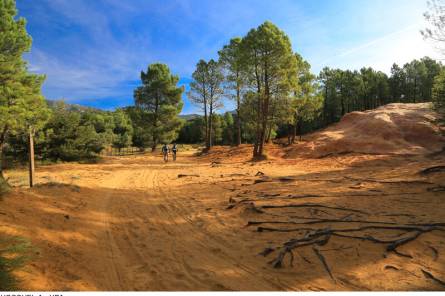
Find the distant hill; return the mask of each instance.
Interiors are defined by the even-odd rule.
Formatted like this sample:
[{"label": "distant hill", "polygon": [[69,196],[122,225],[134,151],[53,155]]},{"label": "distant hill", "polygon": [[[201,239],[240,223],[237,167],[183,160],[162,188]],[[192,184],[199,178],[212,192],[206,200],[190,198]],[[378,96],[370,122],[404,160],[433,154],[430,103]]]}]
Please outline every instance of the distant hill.
[{"label": "distant hill", "polygon": [[195,114],[186,114],[184,115],[179,115],[180,118],[186,120],[191,120],[196,118],[201,117],[201,115]]},{"label": "distant hill", "polygon": [[[108,112],[107,110],[103,110],[98,108],[90,107],[77,104],[67,103],[66,101],[60,100],[47,100],[48,105],[50,108],[54,108],[58,102],[64,102],[68,109],[72,111],[77,111],[82,112],[87,111],[104,112]],[[202,117],[202,115],[196,114],[185,114],[183,115],[179,115],[179,118],[186,120],[186,121],[201,117]],[[231,115],[236,115],[236,111],[228,111],[233,114]]]},{"label": "distant hill", "polygon": [[54,108],[55,107],[57,103],[64,102],[68,109],[72,111],[79,111],[81,112],[86,111],[105,112],[105,110],[103,110],[96,108],[75,104],[68,103],[62,100],[47,100],[47,103],[50,108]]}]

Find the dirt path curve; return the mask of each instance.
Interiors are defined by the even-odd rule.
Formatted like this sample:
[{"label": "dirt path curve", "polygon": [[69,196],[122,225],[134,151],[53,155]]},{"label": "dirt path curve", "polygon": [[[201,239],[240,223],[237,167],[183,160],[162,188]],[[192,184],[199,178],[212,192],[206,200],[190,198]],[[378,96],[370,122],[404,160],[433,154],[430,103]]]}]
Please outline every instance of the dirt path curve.
[{"label": "dirt path curve", "polygon": [[[244,291],[297,290],[431,290],[444,288],[422,274],[422,268],[443,280],[445,262],[443,232],[431,232],[400,249],[411,257],[385,256],[383,245],[336,237],[321,249],[337,281],[330,278],[310,247],[296,251],[294,266],[286,259],[284,268],[274,269],[268,263],[275,255],[264,257],[257,255],[266,248],[279,246],[302,233],[259,232],[253,227],[246,227],[248,221],[270,221],[292,219],[345,218],[334,211],[300,208],[272,208],[260,214],[246,202],[228,211],[229,200],[254,202],[255,206],[291,203],[315,203],[361,210],[372,214],[360,216],[356,219],[375,221],[379,219],[402,224],[444,221],[443,193],[427,189],[444,187],[442,174],[425,177],[418,174],[420,169],[436,165],[438,160],[425,158],[404,158],[384,159],[353,156],[338,161],[334,159],[309,160],[296,163],[272,162],[251,163],[233,161],[219,163],[195,157],[190,154],[173,163],[164,163],[161,157],[151,155],[111,158],[99,164],[59,164],[37,168],[38,186],[32,189],[20,186],[26,178],[26,171],[10,172],[8,176],[16,188],[0,202],[0,239],[18,236],[30,240],[35,249],[33,259],[17,273],[23,290],[106,290],[155,291],[240,290]],[[399,234],[389,232],[372,234],[384,238]],[[270,179],[259,183],[258,172],[262,172]],[[365,180],[400,180],[404,181],[370,182]],[[424,183],[409,183],[412,178]],[[332,227],[328,224],[316,227]]]},{"label": "dirt path curve", "polygon": [[[30,240],[35,249],[34,257],[25,268],[17,272],[23,290],[170,290],[268,290],[289,289],[288,285],[281,285],[275,278],[260,275],[265,262],[250,257],[258,250],[250,250],[248,245],[239,235],[239,224],[232,224],[218,216],[226,207],[227,193],[214,185],[214,180],[223,170],[212,170],[210,163],[198,162],[191,155],[182,157],[178,162],[165,164],[159,156],[146,156],[109,159],[103,163],[90,165],[63,164],[37,168],[38,184],[33,190],[20,185],[27,172],[11,172],[9,176],[17,188],[1,202],[0,237],[22,237]],[[179,173],[201,175],[196,178],[178,178]]]},{"label": "dirt path curve", "polygon": [[104,250],[103,263],[99,262],[94,263],[106,265],[107,274],[103,278],[107,281],[97,286],[110,290],[273,290],[286,288],[258,275],[258,271],[240,263],[239,249],[234,248],[232,237],[227,238],[224,232],[213,233],[204,226],[208,222],[203,219],[194,219],[193,216],[200,216],[200,201],[193,198],[193,192],[185,191],[183,195],[179,196],[172,192],[169,182],[186,165],[191,165],[187,162],[180,162],[163,167],[156,163],[137,170],[118,170],[101,183],[103,188],[113,188],[102,199],[99,210],[104,227],[98,237],[98,246]]}]

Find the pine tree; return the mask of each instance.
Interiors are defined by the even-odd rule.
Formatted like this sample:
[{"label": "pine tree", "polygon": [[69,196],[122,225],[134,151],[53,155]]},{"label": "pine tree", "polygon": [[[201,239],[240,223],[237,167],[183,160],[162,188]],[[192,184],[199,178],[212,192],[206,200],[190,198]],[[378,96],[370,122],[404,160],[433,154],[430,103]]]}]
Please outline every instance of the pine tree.
[{"label": "pine tree", "polygon": [[41,92],[41,87],[44,81],[45,77],[28,73],[26,64],[21,55],[30,50],[32,41],[25,28],[26,23],[24,18],[16,18],[17,12],[14,0],[0,0],[0,107],[0,179],[3,178],[1,166],[2,162],[3,150],[8,135],[18,133],[33,133],[41,128],[49,116],[49,111]]},{"label": "pine tree", "polygon": [[223,106],[222,101],[224,76],[223,74],[221,65],[212,59],[207,62],[203,60],[199,61],[193,74],[192,73],[193,80],[190,84],[190,90],[187,94],[191,101],[201,106],[202,110],[204,111],[205,131],[205,137],[206,149],[210,149],[213,145],[213,131],[214,133],[213,124],[213,116],[214,112]]},{"label": "pine tree", "polygon": [[156,146],[161,142],[169,142],[176,138],[183,122],[178,116],[183,107],[182,94],[185,88],[176,86],[180,77],[171,74],[168,65],[157,63],[149,65],[147,72],[141,72],[142,86],[138,87],[134,92],[135,103],[137,108],[142,112],[141,116],[142,128],[146,131],[151,142],[152,151],[156,151]]},{"label": "pine tree", "polygon": [[255,90],[256,98],[250,98],[256,101],[256,110],[255,135],[253,157],[262,157],[265,143],[267,136],[267,129],[270,123],[271,117],[271,107],[275,102],[286,98],[294,82],[295,76],[293,72],[296,68],[292,65],[295,61],[292,50],[290,41],[288,36],[271,22],[265,22],[257,28],[249,31],[247,35],[243,38],[241,43],[243,59],[245,60],[248,83],[250,88]]}]

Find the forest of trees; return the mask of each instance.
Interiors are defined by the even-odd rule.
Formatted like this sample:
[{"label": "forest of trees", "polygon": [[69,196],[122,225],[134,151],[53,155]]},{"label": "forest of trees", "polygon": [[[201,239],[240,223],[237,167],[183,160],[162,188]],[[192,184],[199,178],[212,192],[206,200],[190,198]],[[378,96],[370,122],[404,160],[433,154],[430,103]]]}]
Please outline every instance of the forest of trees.
[{"label": "forest of trees", "polygon": [[[36,156],[42,159],[54,161],[61,160],[66,161],[95,159],[102,150],[111,147],[118,149],[127,147],[150,148],[153,152],[161,143],[202,143],[208,150],[214,145],[238,145],[242,143],[253,143],[253,157],[263,157],[265,144],[276,138],[287,138],[287,143],[291,144],[298,140],[298,136],[321,128],[338,121],[347,112],[370,109],[393,102],[413,103],[433,101],[438,111],[445,112],[445,67],[439,62],[427,57],[401,65],[393,65],[389,75],[368,67],[357,70],[351,70],[324,68],[318,75],[312,74],[310,65],[300,54],[293,52],[290,38],[272,22],[265,22],[256,28],[251,29],[245,36],[232,38],[218,52],[218,58],[198,61],[186,97],[202,109],[202,115],[185,120],[180,117],[183,106],[184,87],[178,85],[179,77],[171,73],[168,65],[157,63],[148,65],[147,70],[141,72],[141,85],[134,90],[134,105],[111,112],[45,100],[41,93],[44,76],[29,73],[22,55],[31,49],[31,37],[27,34],[23,17],[18,19],[14,0],[0,0],[0,145],[1,165],[11,158],[26,161],[28,137],[34,135]],[[437,9],[425,16],[432,22],[433,29],[428,29],[423,33],[426,38],[443,39]],[[235,104],[234,110],[223,113],[224,105],[229,99]],[[0,165],[0,181],[3,178]]]}]

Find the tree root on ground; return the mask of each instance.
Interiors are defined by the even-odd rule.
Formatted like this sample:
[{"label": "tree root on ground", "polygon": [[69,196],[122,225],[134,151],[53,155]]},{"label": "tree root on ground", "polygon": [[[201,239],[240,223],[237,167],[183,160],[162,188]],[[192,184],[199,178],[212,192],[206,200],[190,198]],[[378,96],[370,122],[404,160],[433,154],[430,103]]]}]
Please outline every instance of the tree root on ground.
[{"label": "tree root on ground", "polygon": [[312,248],[314,252],[317,256],[321,262],[327,272],[332,280],[335,282],[335,280],[334,276],[333,276],[328,264],[327,263],[324,257],[321,253],[319,249],[313,246]]},{"label": "tree root on ground", "polygon": [[434,276],[429,272],[423,269],[421,269],[422,272],[426,278],[430,279],[439,284],[445,287],[445,281],[442,280],[437,278]]},{"label": "tree root on ground", "polygon": [[366,178],[364,179],[360,178],[356,178],[347,176],[344,176],[344,178],[349,180],[363,182],[379,183],[392,184],[421,184],[430,185],[435,183],[423,180],[384,180],[370,179]]},{"label": "tree root on ground", "polygon": [[327,206],[319,204],[309,203],[306,203],[302,204],[296,204],[276,205],[263,205],[259,206],[259,208],[264,209],[285,208],[323,208],[337,210],[353,212],[364,214],[369,214],[366,212],[361,210],[348,208],[331,206]]},{"label": "tree root on ground", "polygon": [[[303,238],[294,238],[284,243],[281,247],[273,248],[268,248],[260,254],[266,256],[278,249],[280,250],[277,256],[269,262],[275,268],[279,268],[283,266],[283,261],[288,253],[291,257],[291,263],[293,260],[293,255],[292,251],[298,248],[311,245],[313,246],[322,246],[327,244],[332,236],[373,242],[386,245],[386,252],[392,252],[400,256],[407,257],[412,257],[400,252],[396,249],[416,239],[422,234],[433,231],[445,231],[443,227],[445,223],[439,223],[419,224],[412,224],[392,226],[370,225],[361,227],[341,229],[333,229],[329,228],[319,229],[304,228],[286,229],[278,229],[274,228],[258,227],[258,231],[264,232],[265,231],[290,232],[299,231],[307,231]],[[395,239],[380,239],[367,234],[361,235],[349,234],[365,231],[366,230],[395,230],[404,231]],[[324,266],[327,271],[329,267]],[[318,256],[321,261],[322,259]]]},{"label": "tree root on ground", "polygon": [[441,172],[445,172],[445,166],[443,165],[439,165],[441,166],[435,166],[423,169],[420,172],[419,170],[419,174],[423,175],[427,175],[433,173]]}]

